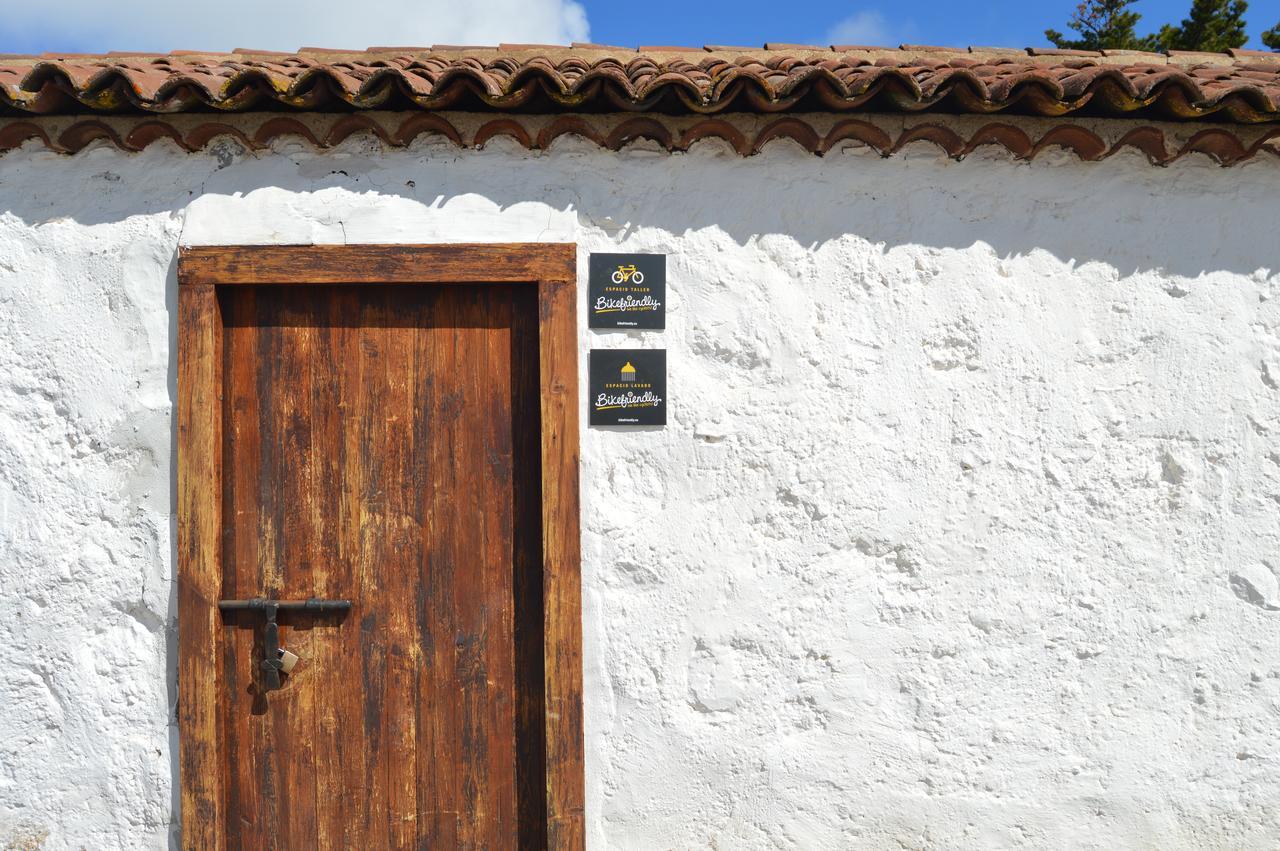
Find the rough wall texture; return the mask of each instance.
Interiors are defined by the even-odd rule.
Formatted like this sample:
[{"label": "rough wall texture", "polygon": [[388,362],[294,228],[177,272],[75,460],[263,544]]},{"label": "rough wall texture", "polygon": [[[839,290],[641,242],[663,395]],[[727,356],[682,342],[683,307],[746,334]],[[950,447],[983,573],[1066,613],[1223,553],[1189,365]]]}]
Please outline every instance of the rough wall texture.
[{"label": "rough wall texture", "polygon": [[176,245],[229,242],[572,241],[589,250],[669,252],[669,330],[642,336],[582,333],[581,345],[666,345],[674,409],[667,429],[631,432],[584,430],[582,449],[589,823],[592,848],[959,848],[1276,847],[1280,842],[1280,655],[1280,278],[1275,226],[1280,170],[1268,161],[1224,171],[1197,157],[1157,170],[1134,153],[1094,165],[1044,157],[1032,166],[980,155],[958,165],[930,153],[890,160],[850,152],[818,159],[782,143],[747,161],[706,148],[671,157],[636,147],[617,155],[571,139],[538,156],[498,142],[482,153],[428,143],[388,154],[362,140],[323,155],[298,145],[251,157],[224,145],[194,156],[157,146],[137,155],[95,149],[68,159],[32,149],[0,158],[0,848],[162,848],[174,841],[173,348]]}]

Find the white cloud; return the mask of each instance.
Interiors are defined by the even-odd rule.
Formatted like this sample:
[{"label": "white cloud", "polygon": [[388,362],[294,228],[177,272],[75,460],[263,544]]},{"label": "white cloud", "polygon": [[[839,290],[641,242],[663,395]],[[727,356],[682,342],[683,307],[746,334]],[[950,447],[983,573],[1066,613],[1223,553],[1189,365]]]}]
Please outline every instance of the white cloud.
[{"label": "white cloud", "polygon": [[877,11],[860,11],[838,22],[826,33],[826,44],[864,45],[869,46],[892,46],[897,44],[896,40],[891,39],[885,17]]},{"label": "white cloud", "polygon": [[432,44],[493,44],[511,42],[563,44],[590,39],[585,9],[575,0],[320,0],[132,0],[123,3],[100,0],[61,0],[54,2],[5,3],[5,24],[0,49],[53,49],[165,51],[175,49],[223,51],[238,47],[291,51],[304,46],[357,49],[373,46],[428,46]]}]

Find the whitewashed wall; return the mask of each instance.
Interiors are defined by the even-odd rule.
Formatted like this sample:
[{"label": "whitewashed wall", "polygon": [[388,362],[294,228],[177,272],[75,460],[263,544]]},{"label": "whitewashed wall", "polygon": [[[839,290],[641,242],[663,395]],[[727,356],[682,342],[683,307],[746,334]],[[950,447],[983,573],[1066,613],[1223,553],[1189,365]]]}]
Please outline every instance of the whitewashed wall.
[{"label": "whitewashed wall", "polygon": [[576,241],[584,273],[592,249],[669,253],[669,330],[644,336],[580,334],[583,354],[592,345],[667,346],[673,411],[665,430],[582,432],[589,836],[592,848],[1277,848],[1280,839],[1280,364],[1280,169],[1270,158],[1226,170],[1198,157],[1159,170],[1133,154],[1090,165],[1046,156],[1027,166],[995,153],[955,164],[926,149],[887,160],[853,151],[816,159],[783,141],[745,161],[708,144],[674,157],[637,147],[618,155],[566,138],[541,156],[499,142],[481,153],[428,143],[400,152],[357,140],[328,155],[289,145],[256,157],[227,145],[193,156],[160,145],[130,156],[104,147],[68,159],[30,148],[0,160],[0,847],[166,848],[175,818],[173,441],[175,257],[178,244],[299,242]]}]

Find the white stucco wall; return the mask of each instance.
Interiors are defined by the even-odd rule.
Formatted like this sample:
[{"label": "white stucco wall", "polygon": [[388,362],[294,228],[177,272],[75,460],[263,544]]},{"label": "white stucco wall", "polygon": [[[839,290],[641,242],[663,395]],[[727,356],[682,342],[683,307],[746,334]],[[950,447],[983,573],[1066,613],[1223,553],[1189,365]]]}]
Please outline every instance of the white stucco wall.
[{"label": "white stucco wall", "polygon": [[31,148],[0,158],[0,847],[166,848],[175,818],[173,422],[176,247],[181,244],[299,242],[576,241],[583,279],[590,250],[668,252],[670,312],[665,334],[580,334],[583,371],[589,346],[667,346],[673,411],[666,429],[629,432],[582,429],[583,558],[589,843],[594,848],[1276,848],[1280,839],[1280,349],[1280,168],[1270,158],[1226,170],[1196,156],[1159,170],[1135,154],[1084,165],[1065,154],[1022,165],[994,152],[955,164],[926,147],[888,160],[856,151],[816,159],[784,141],[745,161],[711,143],[674,157],[637,147],[617,155],[565,138],[548,154],[530,154],[500,140],[479,153],[428,141],[402,152],[357,140],[324,155],[299,144],[252,157],[229,145],[191,156],[161,144],[133,156],[102,147],[68,159]]}]

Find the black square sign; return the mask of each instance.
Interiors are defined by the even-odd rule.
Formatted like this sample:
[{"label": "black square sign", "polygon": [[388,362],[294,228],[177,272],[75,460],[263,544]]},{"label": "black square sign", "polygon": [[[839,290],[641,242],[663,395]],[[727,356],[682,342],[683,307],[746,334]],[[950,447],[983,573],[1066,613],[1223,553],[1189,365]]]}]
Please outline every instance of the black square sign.
[{"label": "black square sign", "polygon": [[660,254],[593,254],[589,258],[588,306],[588,326],[594,329],[617,329],[660,330],[665,328],[666,255]]},{"label": "black square sign", "polygon": [[661,349],[597,349],[590,352],[589,383],[590,425],[666,425],[666,351]]}]

